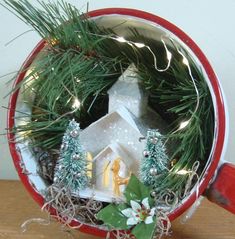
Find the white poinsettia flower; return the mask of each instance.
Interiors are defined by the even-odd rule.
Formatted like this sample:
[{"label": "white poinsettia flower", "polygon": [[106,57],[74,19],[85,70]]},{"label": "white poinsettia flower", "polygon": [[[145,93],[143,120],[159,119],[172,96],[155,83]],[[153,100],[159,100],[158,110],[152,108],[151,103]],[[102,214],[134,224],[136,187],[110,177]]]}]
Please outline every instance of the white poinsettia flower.
[{"label": "white poinsettia flower", "polygon": [[141,222],[143,222],[146,224],[151,224],[153,221],[153,217],[155,213],[155,208],[150,208],[148,198],[144,198],[140,204],[137,202],[132,200],[130,201],[131,207],[132,208],[128,208],[121,211],[123,215],[127,217],[128,218],[127,223],[127,225],[135,225]]}]

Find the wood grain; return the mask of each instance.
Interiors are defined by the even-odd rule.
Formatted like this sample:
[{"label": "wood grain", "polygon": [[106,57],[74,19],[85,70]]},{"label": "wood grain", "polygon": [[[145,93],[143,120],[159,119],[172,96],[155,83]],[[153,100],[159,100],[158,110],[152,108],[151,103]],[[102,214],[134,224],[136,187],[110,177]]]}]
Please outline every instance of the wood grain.
[{"label": "wood grain", "polygon": [[[47,218],[46,214],[40,211],[39,207],[27,193],[20,182],[16,181],[0,181],[0,239],[61,239],[72,238],[70,234],[64,230],[58,222],[52,222],[50,226],[46,226],[35,224],[31,224],[26,232],[22,234],[20,226],[24,221],[30,218]],[[235,215],[228,212],[205,200],[204,200],[199,208],[190,220],[189,220],[184,224],[181,223],[181,218],[174,221],[172,226],[173,232],[170,239],[235,239]],[[98,237],[82,234],[77,231],[73,231],[72,233],[75,239],[98,239]]]}]

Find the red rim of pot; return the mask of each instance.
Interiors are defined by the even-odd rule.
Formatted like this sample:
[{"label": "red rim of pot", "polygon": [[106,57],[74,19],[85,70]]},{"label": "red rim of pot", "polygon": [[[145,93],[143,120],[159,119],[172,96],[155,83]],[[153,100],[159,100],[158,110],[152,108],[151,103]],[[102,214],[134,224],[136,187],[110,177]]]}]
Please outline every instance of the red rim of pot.
[{"label": "red rim of pot", "polygon": [[[196,192],[192,193],[184,202],[169,215],[171,221],[175,219],[191,206],[198,197],[203,193],[215,172],[222,153],[225,137],[225,125],[226,121],[225,116],[225,109],[221,90],[219,84],[219,82],[207,58],[193,40],[177,27],[171,23],[160,17],[140,10],[120,8],[106,8],[108,9],[103,9],[92,11],[87,14],[91,17],[97,17],[99,16],[116,14],[136,17],[142,19],[152,22],[168,30],[175,35],[189,47],[196,56],[202,65],[210,81],[215,97],[215,112],[217,112],[217,132],[215,136],[215,148],[212,157],[212,161],[208,168],[204,178],[201,180],[197,196]],[[11,96],[9,101],[8,120],[8,136],[10,151],[17,171],[22,182],[36,202],[42,207],[44,203],[44,199],[34,188],[29,181],[27,176],[23,172],[20,164],[21,156],[17,149],[16,144],[14,141],[14,134],[9,131],[14,127],[14,118],[17,99],[19,92],[17,89]],[[23,69],[29,67],[36,55],[42,50],[45,45],[45,41],[41,41],[35,48],[23,64]],[[83,225],[80,229],[82,232],[104,237],[106,236],[106,231],[97,228],[92,226]],[[24,77],[26,72],[20,72],[16,79],[14,85],[18,84]],[[75,220],[69,225],[73,227],[80,225]],[[49,208],[51,215],[55,215],[55,210]]]}]

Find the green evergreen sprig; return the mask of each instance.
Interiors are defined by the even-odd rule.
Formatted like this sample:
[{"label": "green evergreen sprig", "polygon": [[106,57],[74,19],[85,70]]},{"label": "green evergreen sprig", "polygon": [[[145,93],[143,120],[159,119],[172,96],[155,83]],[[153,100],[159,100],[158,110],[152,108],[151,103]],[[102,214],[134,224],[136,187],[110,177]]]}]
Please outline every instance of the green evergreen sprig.
[{"label": "green evergreen sprig", "polygon": [[147,133],[145,150],[143,154],[144,154],[142,159],[140,163],[140,175],[141,181],[145,183],[145,185],[154,187],[156,188],[161,182],[158,181],[158,175],[164,174],[168,171],[169,165],[169,158],[167,154],[166,153],[166,148],[163,141],[162,140],[162,135],[158,132],[159,131],[155,129],[153,130],[148,130]]},{"label": "green evergreen sprig", "polygon": [[[170,144],[175,145],[174,150],[170,153],[170,157],[173,163],[169,172],[158,176],[157,181],[159,183],[156,189],[160,196],[167,189],[176,193],[179,198],[189,178],[190,174],[177,174],[180,170],[184,169],[186,173],[191,171],[195,161],[200,161],[200,169],[196,172],[199,176],[206,162],[206,160],[209,156],[212,145],[214,134],[214,113],[212,101],[210,93],[202,71],[197,67],[191,56],[184,52],[184,54],[189,62],[189,64],[199,92],[199,106],[196,112],[194,112],[197,102],[197,98],[192,80],[191,80],[186,67],[182,62],[182,57],[176,54],[172,60],[171,68],[166,72],[160,73],[155,71],[151,71],[147,65],[144,65],[140,73],[143,79],[149,79],[143,82],[146,88],[151,92],[150,101],[152,105],[165,110],[161,111],[162,115],[168,119],[171,127],[170,126],[169,132],[165,139]],[[189,120],[190,119],[189,125],[185,128],[175,133],[174,133],[182,122]]]},{"label": "green evergreen sprig", "polygon": [[62,145],[60,151],[60,156],[56,164],[55,169],[54,180],[54,184],[71,192],[77,192],[87,187],[89,183],[89,179],[87,175],[87,155],[80,142],[80,129],[79,125],[75,120],[71,120],[68,125],[65,133],[63,139]]}]

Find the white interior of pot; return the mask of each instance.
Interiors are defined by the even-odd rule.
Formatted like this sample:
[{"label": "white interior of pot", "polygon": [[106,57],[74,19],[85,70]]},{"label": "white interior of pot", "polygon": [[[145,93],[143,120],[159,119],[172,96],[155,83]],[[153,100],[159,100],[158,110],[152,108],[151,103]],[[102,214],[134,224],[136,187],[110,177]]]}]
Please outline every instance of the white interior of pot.
[{"label": "white interior of pot", "polygon": [[[128,28],[133,27],[138,28],[139,33],[149,38],[159,42],[164,36],[164,39],[168,39],[169,37],[174,40],[175,44],[178,44],[180,47],[185,49],[194,60],[199,69],[201,69],[204,75],[206,81],[210,90],[213,102],[215,115],[215,130],[214,139],[217,138],[217,110],[215,96],[209,79],[204,70],[202,65],[195,55],[178,37],[174,35],[170,32],[162,27],[152,22],[138,18],[133,17],[114,14],[115,15],[107,15],[100,17],[94,18],[98,25],[105,27],[114,28],[117,35],[124,38],[128,36]],[[36,160],[34,156],[27,146],[28,142],[22,143],[17,143],[17,148],[18,148],[22,158],[22,170],[25,170],[28,174],[29,181],[31,182],[32,186],[35,190],[43,195],[43,190],[45,190],[47,186],[43,180],[38,174],[37,169],[37,164]],[[22,112],[26,113],[31,114],[31,110],[28,103],[33,101],[33,94],[29,95],[21,94],[20,92],[17,102],[15,116],[23,116]],[[206,171],[211,161],[216,141],[214,140],[212,148],[208,162],[200,179],[200,183],[203,179]],[[24,124],[29,118],[24,119],[20,118],[15,120],[16,125]],[[196,185],[192,190],[197,190],[200,185]],[[165,40],[166,45],[171,45],[170,41]],[[181,203],[188,199],[186,197]],[[155,55],[157,58],[162,56]]]}]

